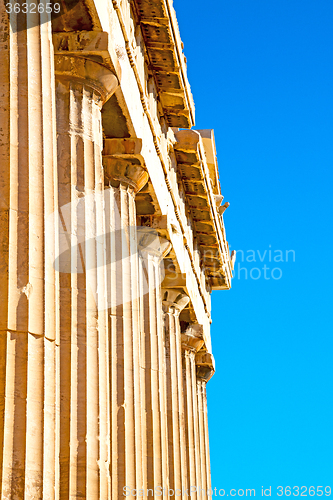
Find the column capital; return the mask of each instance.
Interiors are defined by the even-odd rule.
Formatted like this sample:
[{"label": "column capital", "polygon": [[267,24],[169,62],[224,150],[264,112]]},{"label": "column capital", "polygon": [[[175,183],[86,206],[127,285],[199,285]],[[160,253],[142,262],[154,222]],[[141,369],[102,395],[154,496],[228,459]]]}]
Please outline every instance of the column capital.
[{"label": "column capital", "polygon": [[154,229],[150,227],[144,226],[137,226],[138,238],[138,250],[144,257],[149,254],[157,258],[158,260],[162,260],[170,251],[172,246],[170,241],[164,237],[160,236],[159,232]]},{"label": "column capital", "polygon": [[198,351],[195,357],[195,361],[197,369],[197,378],[202,380],[208,382],[215,372],[215,362],[214,358],[212,354],[204,351]]},{"label": "column capital", "polygon": [[203,326],[199,324],[190,324],[187,328],[181,335],[182,349],[185,351],[191,351],[196,353],[200,350],[204,343],[203,334]]},{"label": "column capital", "polygon": [[76,82],[81,85],[88,87],[95,91],[100,97],[103,103],[107,101],[113,94],[119,85],[119,81],[113,72],[107,67],[89,58],[87,58],[81,55],[69,55],[63,54],[55,54],[55,75],[57,80],[72,82]]},{"label": "column capital", "polygon": [[162,303],[164,312],[170,312],[179,314],[186,306],[189,302],[189,297],[185,294],[183,290],[179,289],[163,289],[164,294],[164,298]]},{"label": "column capital", "polygon": [[141,154],[142,143],[142,139],[134,138],[117,139],[111,138],[104,139],[103,159],[103,163],[105,171],[105,177],[115,188],[121,184],[125,184],[133,188],[135,193],[139,192],[147,183],[149,176],[145,166],[144,158]]},{"label": "column capital", "polygon": [[[101,93],[103,101],[106,102],[118,87],[121,76],[121,68],[117,58],[111,56],[112,48],[109,43],[109,37],[107,32],[85,31],[77,32],[57,32],[52,34],[53,46],[55,58],[55,69],[57,78],[80,79],[82,84],[82,77],[85,81],[85,85],[89,85],[89,80],[95,82],[92,86],[97,92]],[[76,66],[80,66],[77,61],[73,68],[73,61],[79,59],[95,63],[95,66],[88,64],[83,76],[81,67],[78,75]],[[100,84],[96,85],[96,76],[99,83]],[[72,58],[72,62],[68,61]]]},{"label": "column capital", "polygon": [[121,76],[121,69],[118,59],[111,56],[112,52],[112,45],[109,44],[109,37],[107,32],[87,31],[65,32],[54,32],[52,36],[54,52],[55,55],[61,54],[71,56],[77,56],[94,59],[97,57],[100,62],[111,70],[120,80]]}]

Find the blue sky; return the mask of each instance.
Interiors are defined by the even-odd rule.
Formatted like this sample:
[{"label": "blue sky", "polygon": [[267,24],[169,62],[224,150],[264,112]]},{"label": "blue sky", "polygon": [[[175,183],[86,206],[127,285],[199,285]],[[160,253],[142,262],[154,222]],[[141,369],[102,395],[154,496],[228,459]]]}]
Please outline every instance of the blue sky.
[{"label": "blue sky", "polygon": [[[218,488],[256,488],[256,496],[261,496],[261,487],[272,487],[272,497],[276,497],[276,486],[333,486],[333,368],[332,273],[333,100],[333,2],[326,0],[213,0],[206,2],[195,0],[174,0],[188,66],[188,73],[196,106],[196,128],[214,128],[216,140],[222,192],[230,205],[224,217],[230,248],[244,251],[244,263],[238,260],[232,290],[228,292],[214,292],[212,297],[213,309],[212,339],[217,371],[208,385],[212,483]],[[295,262],[290,256],[288,262],[273,262],[274,250],[281,250],[284,259],[286,250],[295,250]],[[254,250],[256,261],[248,262],[245,258],[254,255],[247,250]],[[273,252],[270,263],[268,249]]]}]

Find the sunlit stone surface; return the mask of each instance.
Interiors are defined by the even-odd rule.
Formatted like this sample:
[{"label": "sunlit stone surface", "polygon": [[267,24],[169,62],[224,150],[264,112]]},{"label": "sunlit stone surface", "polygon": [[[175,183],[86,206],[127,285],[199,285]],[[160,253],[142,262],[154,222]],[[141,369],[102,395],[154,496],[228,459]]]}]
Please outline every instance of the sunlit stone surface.
[{"label": "sunlit stone surface", "polygon": [[171,0],[98,0],[58,1],[60,12],[47,13],[47,3],[42,0],[37,11],[20,5],[9,14],[5,3],[0,4],[0,407],[0,499],[118,500],[125,495],[170,499],[192,486],[191,499],[206,498],[210,479],[206,385],[215,370],[210,335],[212,290],[227,290],[231,287],[232,267],[223,221],[214,136],[211,130],[194,131],[194,108],[177,21]]}]

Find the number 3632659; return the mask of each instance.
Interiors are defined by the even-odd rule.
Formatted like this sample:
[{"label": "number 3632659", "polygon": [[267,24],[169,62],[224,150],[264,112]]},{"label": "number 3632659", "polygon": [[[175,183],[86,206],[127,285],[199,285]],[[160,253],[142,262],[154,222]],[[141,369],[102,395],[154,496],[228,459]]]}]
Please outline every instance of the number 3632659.
[{"label": "number 3632659", "polygon": [[326,487],[320,486],[315,487],[313,486],[308,487],[306,486],[285,486],[287,487],[277,486],[277,496],[331,496],[331,486],[324,486]]},{"label": "number 3632659", "polygon": [[57,14],[60,12],[60,3],[45,3],[47,4],[41,3],[21,3],[23,4],[17,3],[6,3],[6,12],[10,14],[14,13],[17,14],[21,12],[24,14],[31,13],[46,13],[50,14],[53,12]]}]

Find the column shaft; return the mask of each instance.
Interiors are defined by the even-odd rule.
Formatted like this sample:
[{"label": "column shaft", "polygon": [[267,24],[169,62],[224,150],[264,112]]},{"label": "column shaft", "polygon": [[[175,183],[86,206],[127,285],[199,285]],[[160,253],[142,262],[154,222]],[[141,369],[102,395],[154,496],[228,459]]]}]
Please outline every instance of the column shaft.
[{"label": "column shaft", "polygon": [[[169,497],[168,493],[169,487],[169,466],[168,443],[167,401],[167,390],[166,367],[166,350],[165,329],[163,324],[162,311],[162,295],[160,286],[158,286],[156,295],[157,311],[157,325],[158,345],[159,379],[160,414],[161,424],[161,433],[162,477],[162,485],[166,490],[166,495],[163,489],[163,498],[168,499]],[[160,282],[160,275],[158,278],[158,282]],[[159,273],[161,269],[159,265]]]},{"label": "column shaft", "polygon": [[[195,353],[186,349],[184,353],[185,359],[184,389],[186,404],[186,410],[187,424],[186,428],[187,467],[187,474],[190,488],[197,486],[196,462],[195,459],[195,436],[194,429],[195,427],[193,402],[192,373],[191,359],[194,359]],[[196,500],[197,496],[196,492],[191,494],[191,500]]]},{"label": "column shaft", "polygon": [[[101,107],[106,95],[115,85],[115,77],[105,67],[87,59],[64,56],[56,56],[56,67],[59,205],[60,249],[58,261],[60,276],[60,345],[59,364],[60,378],[59,389],[60,415],[59,422],[60,430],[59,451],[60,457],[59,480],[59,499],[88,498],[92,500],[104,498],[109,489],[110,475],[109,469],[108,388],[107,346],[108,340],[106,313],[107,306],[105,221],[103,217],[104,203],[104,179],[102,165],[102,140]],[[99,82],[99,75],[103,77],[103,84]]]},{"label": "column shaft", "polygon": [[[134,213],[134,193],[123,184],[119,188],[111,187],[110,206],[109,214],[110,218],[110,234],[108,243],[111,256],[110,289],[111,293],[110,322],[111,346],[111,413],[112,429],[111,433],[112,465],[112,498],[116,499],[123,495],[123,488],[127,486],[132,489],[136,487],[135,446],[135,419],[134,396],[134,354],[133,338],[134,326],[132,292],[132,287],[137,285],[131,274],[133,270],[133,260],[130,255],[130,226],[135,226]],[[139,353],[135,352],[136,358]]]},{"label": "column shaft", "polygon": [[54,254],[55,236],[45,231],[47,217],[53,212],[56,198],[54,176],[55,152],[53,50],[51,36],[51,23],[49,14],[28,13],[6,14],[4,3],[1,8],[0,58],[1,62],[0,89],[0,108],[2,132],[0,142],[0,235],[1,240],[0,319],[1,380],[0,393],[0,441],[2,457],[1,490],[3,498],[53,498],[55,442],[54,424],[55,418],[55,393],[54,345],[56,324],[55,315],[55,272],[48,253]]},{"label": "column shaft", "polygon": [[116,500],[124,495],[124,486],[132,489],[141,487],[143,469],[142,464],[141,392],[140,385],[140,329],[139,306],[139,269],[138,265],[135,196],[136,192],[148,181],[148,174],[138,161],[112,154],[115,144],[113,139],[106,139],[103,155],[103,161],[106,178],[109,184],[106,214],[107,228],[107,254],[110,262],[108,274],[108,291],[110,295],[109,307],[111,391],[110,395],[111,423],[111,462],[112,484],[111,498]]},{"label": "column shaft", "polygon": [[202,391],[202,382],[199,378],[197,381],[197,388],[198,408],[199,430],[200,454],[201,481],[201,486],[204,492],[202,496],[205,500],[207,497],[206,493],[207,491],[207,481],[206,458],[206,446],[205,437],[204,414],[203,402]]},{"label": "column shaft", "polygon": [[145,283],[147,282],[147,271],[141,259],[139,259],[139,284],[140,298],[139,302],[140,306],[140,374],[141,396],[141,427],[140,425],[142,440],[141,438],[142,482],[142,488],[147,489],[149,481],[151,482],[151,477],[148,476],[148,441],[147,405],[149,405],[149,398],[147,401],[146,378],[147,376],[146,367],[149,362],[149,350],[147,353],[146,345],[147,337],[146,333],[147,313],[147,299],[145,287]]},{"label": "column shaft", "polygon": [[209,449],[208,428],[207,407],[206,386],[207,382],[212,376],[215,370],[214,366],[215,364],[212,354],[203,349],[198,351],[195,357],[196,371],[197,397],[198,404],[197,415],[199,426],[199,449],[201,484],[205,493],[203,498],[208,498],[207,492],[211,487]]},{"label": "column shaft", "polygon": [[142,298],[143,306],[143,315],[144,321],[142,333],[143,364],[144,374],[143,388],[144,394],[144,407],[143,416],[144,424],[143,429],[145,433],[144,437],[145,447],[145,477],[146,481],[143,486],[145,490],[154,488],[155,474],[155,437],[157,440],[156,445],[159,455],[160,445],[160,440],[156,426],[156,381],[155,374],[157,375],[157,371],[153,374],[153,369],[157,370],[155,357],[155,349],[154,338],[156,335],[156,324],[153,315],[156,311],[155,308],[154,271],[153,264],[148,254],[143,264],[142,262],[142,278],[148,286],[148,293],[145,293]]},{"label": "column shaft", "polygon": [[197,383],[196,372],[195,357],[191,357],[190,361],[191,367],[192,389],[193,414],[194,416],[194,440],[195,458],[196,480],[196,484],[198,492],[202,487],[201,456],[200,437],[199,424],[198,399],[197,392]]},{"label": "column shaft", "polygon": [[99,378],[98,382],[99,388],[99,415],[100,437],[99,441],[100,471],[100,499],[111,499],[111,485],[110,464],[111,460],[110,451],[110,428],[111,424],[110,419],[110,408],[109,404],[110,390],[109,355],[110,355],[109,344],[108,313],[108,301],[109,297],[107,288],[108,274],[109,268],[107,258],[107,243],[105,207],[107,203],[104,194],[104,173],[100,155],[98,155],[96,163],[96,224],[97,236],[96,240],[97,246],[97,297],[98,319],[98,350]]},{"label": "column shaft", "polygon": [[140,261],[141,297],[143,321],[142,330],[142,362],[142,366],[144,374],[142,381],[144,406],[142,414],[142,426],[144,433],[144,463],[145,471],[144,476],[145,482],[142,488],[159,491],[168,484],[167,457],[167,439],[165,383],[165,351],[162,321],[162,307],[160,286],[161,282],[161,261],[163,256],[170,248],[168,241],[159,238],[158,233],[150,228],[140,227],[139,232],[141,238],[139,243]]},{"label": "column shaft", "polygon": [[196,353],[200,350],[204,343],[203,336],[203,327],[198,324],[190,324],[181,336],[184,359],[183,368],[184,392],[184,396],[186,415],[185,433],[186,439],[187,475],[190,487],[194,489],[191,490],[191,498],[194,499],[198,498],[201,486],[201,474],[199,474],[200,462],[200,449],[199,444],[198,419],[196,389],[197,383],[195,359]]},{"label": "column shaft", "polygon": [[177,370],[177,350],[176,345],[175,318],[172,312],[166,313],[166,322],[167,338],[166,342],[167,356],[167,374],[168,384],[167,388],[168,408],[168,428],[169,450],[169,470],[170,488],[174,490],[181,489],[181,462],[180,441],[179,418],[179,408]]},{"label": "column shaft", "polygon": [[206,386],[206,382],[202,381],[203,402],[204,418],[205,441],[206,461],[206,465],[207,485],[207,489],[210,490],[211,488],[211,478],[210,461],[209,444],[208,421],[207,395]]},{"label": "column shaft", "polygon": [[133,362],[134,376],[135,430],[135,451],[136,473],[136,485],[140,490],[143,486],[143,474],[142,451],[142,442],[143,438],[142,431],[142,407],[141,370],[141,358],[142,344],[140,322],[140,279],[139,270],[138,247],[138,239],[136,221],[136,210],[135,203],[131,203],[130,208],[130,213],[131,223],[129,228],[130,240],[132,283],[131,287],[132,291],[132,304],[133,326],[133,331],[134,357]]},{"label": "column shaft", "polygon": [[186,471],[186,448],[183,382],[181,350],[181,340],[179,318],[180,311],[185,307],[190,299],[179,290],[166,290],[163,303],[165,314],[166,344],[167,399],[168,415],[168,436],[169,450],[168,454],[169,464],[169,476],[170,488],[175,491],[175,496],[179,495],[182,488],[187,488]]},{"label": "column shaft", "polygon": [[176,336],[176,343],[177,369],[178,389],[179,405],[179,421],[180,443],[181,476],[182,489],[185,490],[188,488],[187,465],[186,440],[185,408],[184,405],[184,389],[183,378],[182,357],[181,334],[179,319],[177,318],[175,326]]},{"label": "column shaft", "polygon": [[134,359],[132,298],[131,294],[132,288],[130,245],[129,225],[135,225],[135,221],[131,220],[131,209],[130,204],[134,204],[134,199],[133,194],[124,184],[120,186],[120,210],[122,223],[121,230],[122,256],[121,263],[122,267],[123,303],[123,331],[124,353],[124,394],[125,416],[124,426],[125,430],[125,485],[135,489],[136,483],[135,456],[135,421],[134,398]]}]

